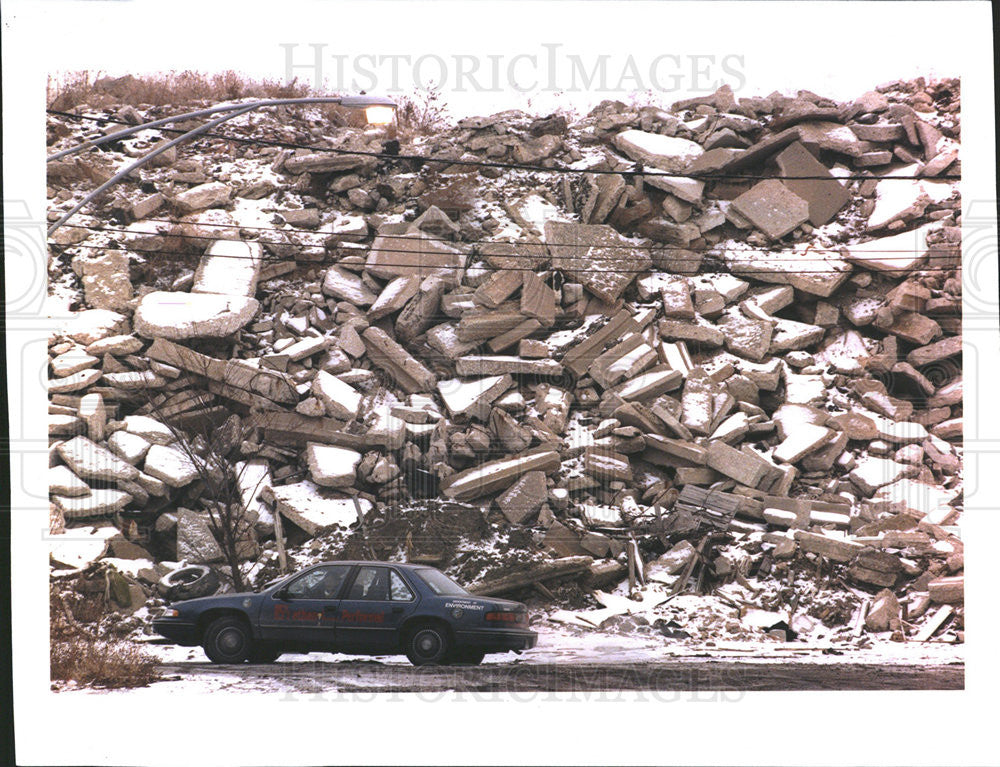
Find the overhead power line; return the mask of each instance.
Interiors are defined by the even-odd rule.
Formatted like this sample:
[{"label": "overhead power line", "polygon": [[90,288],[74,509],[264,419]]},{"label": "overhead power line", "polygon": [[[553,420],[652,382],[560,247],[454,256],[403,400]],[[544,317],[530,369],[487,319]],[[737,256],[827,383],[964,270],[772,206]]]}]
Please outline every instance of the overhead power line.
[{"label": "overhead power line", "polygon": [[[608,268],[586,268],[573,266],[569,264],[553,265],[553,269],[578,273],[607,273],[612,270],[625,274],[648,274],[656,271],[655,266],[639,269],[625,269],[613,266],[619,259],[613,258],[601,259],[589,254],[582,255],[555,257],[570,260],[584,260],[594,263],[606,263]],[[741,275],[749,277],[764,274],[829,274],[829,269],[755,269]],[[393,267],[420,269],[430,272],[444,270],[468,270],[468,265],[433,265],[418,262],[394,262]],[[890,268],[877,270],[881,272],[952,271],[961,264],[954,263],[948,266],[925,268],[906,266],[896,269]],[[236,238],[207,237],[196,235],[165,235],[190,240],[219,240],[245,242]],[[107,246],[77,243],[58,247],[98,250],[109,250]],[[535,271],[534,267],[495,266],[490,264],[491,271]],[[826,261],[823,257],[806,258],[765,259],[766,262]],[[129,247],[130,252],[164,255],[163,249],[151,248]],[[381,252],[420,256],[409,249],[380,248]],[[540,255],[516,254],[503,254],[502,258],[522,258],[526,260],[537,260]],[[135,234],[126,230],[70,225],[93,230]],[[929,254],[926,259],[949,259],[956,262],[956,256],[949,254]],[[280,256],[263,256],[261,260],[272,262],[295,260]],[[232,254],[221,254],[215,257],[250,260],[254,257]],[[886,256],[877,260],[912,260],[912,256]],[[741,276],[739,272],[732,272],[733,264],[728,264],[725,270],[713,269],[714,273],[730,273]],[[696,261],[701,262],[701,258],[679,256],[670,259],[676,261]],[[761,261],[748,253],[748,258],[742,262],[748,265]],[[479,254],[459,251],[453,255],[472,256]],[[722,252],[739,253],[744,251],[731,250]],[[291,246],[304,251],[304,246]],[[708,255],[722,256],[717,251]],[[323,246],[305,246],[319,249]],[[837,263],[845,263],[839,258]],[[284,245],[286,243],[269,243]],[[573,246],[582,248],[588,246]]]}]

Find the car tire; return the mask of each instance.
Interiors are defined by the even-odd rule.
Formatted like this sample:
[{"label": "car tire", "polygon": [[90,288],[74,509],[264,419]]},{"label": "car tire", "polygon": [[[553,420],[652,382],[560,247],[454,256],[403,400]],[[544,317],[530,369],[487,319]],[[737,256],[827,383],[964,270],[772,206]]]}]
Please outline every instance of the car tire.
[{"label": "car tire", "polygon": [[409,632],[405,644],[406,654],[413,666],[438,665],[444,662],[449,653],[450,647],[450,641],[447,630],[438,624],[426,623],[417,626]]},{"label": "car tire", "polygon": [[478,665],[482,663],[486,654],[484,651],[471,649],[456,649],[449,654],[448,663],[456,665]]},{"label": "car tire", "polygon": [[220,583],[217,573],[209,567],[202,565],[194,565],[180,568],[169,573],[158,582],[158,589],[163,596],[171,601],[177,601],[197,598],[212,595],[218,590]]},{"label": "car tire", "polygon": [[273,663],[283,654],[283,650],[279,647],[259,643],[254,646],[249,658],[250,663],[259,664],[264,664]]},{"label": "car tire", "polygon": [[213,663],[228,664],[238,664],[248,660],[254,650],[254,645],[249,626],[241,619],[231,616],[226,616],[217,619],[210,624],[205,632],[202,645],[206,654]]}]

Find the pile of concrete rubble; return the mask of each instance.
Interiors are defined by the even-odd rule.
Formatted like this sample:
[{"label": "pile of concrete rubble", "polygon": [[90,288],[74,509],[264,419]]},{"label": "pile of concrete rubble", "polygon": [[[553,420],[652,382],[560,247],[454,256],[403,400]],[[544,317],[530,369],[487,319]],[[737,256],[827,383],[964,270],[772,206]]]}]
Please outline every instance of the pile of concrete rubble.
[{"label": "pile of concrete rubble", "polygon": [[[380,556],[421,558],[468,577],[463,557],[477,555],[476,592],[536,595],[564,623],[598,627],[619,616],[699,595],[720,600],[730,636],[765,633],[790,639],[796,609],[838,636],[888,632],[896,639],[960,641],[963,627],[961,299],[958,82],[895,82],[843,104],[809,93],[739,98],[727,88],[662,109],[605,101],[581,120],[510,112],[460,121],[450,130],[410,137],[330,126],[308,108],[261,113],[232,122],[229,140],[212,137],[164,154],[50,238],[51,293],[70,308],[70,319],[50,339],[49,416],[53,572],[89,568],[103,557],[128,579],[122,609],[140,608],[157,580],[180,562],[225,566],[211,517],[218,504],[201,464],[212,450],[233,462],[249,523],[241,530],[240,554],[252,578],[293,568],[310,552],[336,558],[354,535]],[[170,135],[146,131],[48,167],[51,220],[103,179]],[[49,116],[49,151],[169,112],[139,105],[108,111],[78,107],[79,120]],[[406,516],[432,507],[438,520],[473,508],[484,524],[444,548],[427,533],[407,536]],[[584,597],[560,603],[559,584],[578,582]],[[374,549],[366,535],[388,517],[403,523],[383,529]]]}]

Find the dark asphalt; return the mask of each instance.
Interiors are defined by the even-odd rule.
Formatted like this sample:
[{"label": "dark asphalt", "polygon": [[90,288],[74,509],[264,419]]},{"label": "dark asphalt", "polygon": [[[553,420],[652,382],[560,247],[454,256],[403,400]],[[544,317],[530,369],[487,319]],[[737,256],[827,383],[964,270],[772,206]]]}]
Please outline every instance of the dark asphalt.
[{"label": "dark asphalt", "polygon": [[716,691],[887,690],[964,690],[965,664],[937,665],[869,664],[822,662],[744,662],[724,660],[700,661],[677,660],[642,663],[486,663],[480,666],[416,667],[362,660],[341,662],[282,662],[270,665],[227,666],[201,662],[161,664],[161,670],[167,679],[224,679],[228,689],[269,689],[307,693],[354,692],[416,692],[461,691],[497,693],[522,692],[625,690]]}]

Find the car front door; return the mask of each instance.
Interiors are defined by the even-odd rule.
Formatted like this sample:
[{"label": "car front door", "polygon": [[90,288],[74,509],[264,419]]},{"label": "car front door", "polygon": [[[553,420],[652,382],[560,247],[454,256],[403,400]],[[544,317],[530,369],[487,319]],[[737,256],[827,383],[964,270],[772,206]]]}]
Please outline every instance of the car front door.
[{"label": "car front door", "polygon": [[357,570],[348,592],[340,602],[336,626],[336,642],[338,647],[348,651],[376,654],[393,651],[399,645],[399,626],[415,610],[416,600],[415,593],[395,568],[376,565],[361,565]]},{"label": "car front door", "polygon": [[341,592],[353,565],[323,565],[308,571],[271,595],[264,603],[259,619],[262,638],[293,646],[322,650],[334,648],[335,642],[335,628]]}]

